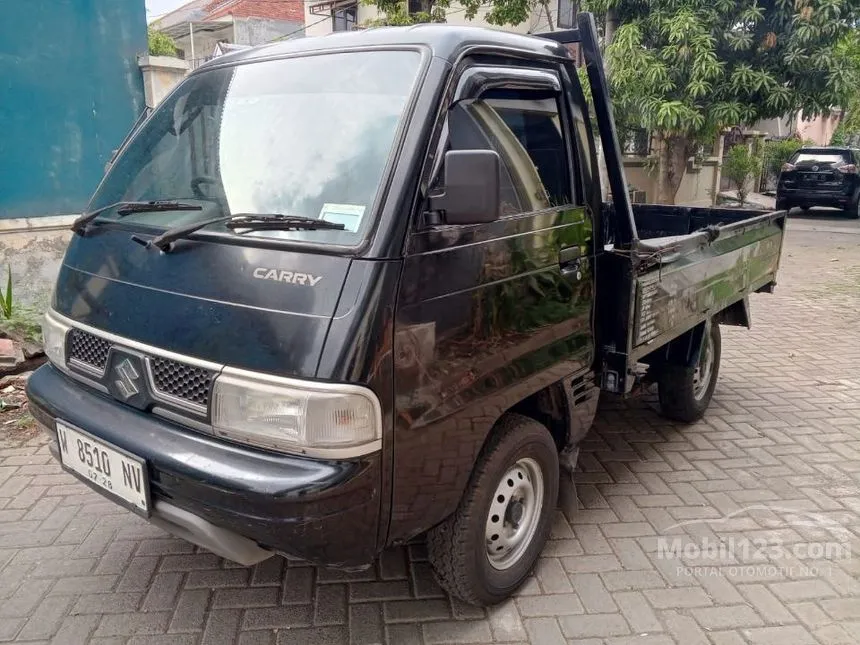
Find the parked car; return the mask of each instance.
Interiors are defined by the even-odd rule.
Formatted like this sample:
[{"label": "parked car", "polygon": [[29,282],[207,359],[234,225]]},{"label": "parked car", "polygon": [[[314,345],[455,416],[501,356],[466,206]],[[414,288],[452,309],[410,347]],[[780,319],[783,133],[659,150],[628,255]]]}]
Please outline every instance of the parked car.
[{"label": "parked car", "polygon": [[[49,362],[27,382],[32,413],[51,436],[51,450],[62,466],[103,495],[187,540],[247,566],[280,552],[326,566],[367,567],[382,550],[426,533],[430,559],[444,589],[470,603],[491,604],[505,599],[526,579],[547,539],[561,486],[571,490],[580,442],[593,420],[600,390],[625,395],[656,381],[663,415],[689,423],[703,416],[716,386],[721,360],[720,325],[749,325],[748,294],[775,286],[786,213],[629,204],[593,17],[581,13],[578,29],[538,38],[480,29],[433,25],[363,31],[291,41],[221,57],[190,74],[126,142],[74,230],[43,330]],[[589,113],[568,43],[582,44],[614,202],[603,204]]]},{"label": "parked car", "polygon": [[833,147],[804,147],[798,150],[782,168],[778,181],[776,202],[778,209],[788,210],[795,206],[805,209],[818,206],[842,208],[848,216],[854,218],[860,217],[860,175],[858,175],[858,151],[848,147]]}]

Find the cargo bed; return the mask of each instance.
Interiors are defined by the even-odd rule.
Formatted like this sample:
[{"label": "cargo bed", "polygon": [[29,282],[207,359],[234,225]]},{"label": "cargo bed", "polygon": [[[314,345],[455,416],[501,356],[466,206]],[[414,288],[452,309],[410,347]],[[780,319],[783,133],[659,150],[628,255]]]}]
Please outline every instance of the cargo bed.
[{"label": "cargo bed", "polygon": [[604,332],[601,344],[604,351],[604,390],[625,393],[631,390],[637,378],[647,374],[647,367],[660,364],[666,352],[686,352],[691,359],[702,334],[694,329],[714,316],[724,324],[750,325],[746,299],[749,293],[770,290],[775,283],[784,234],[786,213],[746,209],[699,208],[646,204],[632,206],[634,233],[632,244],[620,246],[608,245],[599,266],[601,284],[617,285],[611,294],[599,294],[598,315]]}]

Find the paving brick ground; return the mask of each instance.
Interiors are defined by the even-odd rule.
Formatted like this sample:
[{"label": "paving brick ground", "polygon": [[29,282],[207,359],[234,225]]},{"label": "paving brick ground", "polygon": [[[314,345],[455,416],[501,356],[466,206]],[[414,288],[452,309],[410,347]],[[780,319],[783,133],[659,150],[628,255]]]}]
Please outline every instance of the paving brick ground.
[{"label": "paving brick ground", "polygon": [[[860,226],[847,220],[792,220],[778,293],[753,297],[753,330],[723,329],[723,372],[711,408],[704,421],[685,428],[657,417],[649,400],[626,403],[604,400],[595,428],[586,441],[577,478],[581,510],[570,519],[557,512],[551,539],[535,572],[516,598],[487,612],[452,601],[434,584],[422,543],[386,552],[374,569],[356,575],[301,566],[276,558],[252,568],[238,567],[166,535],[91,492],[53,464],[42,439],[0,439],[0,642],[108,645],[253,645],[499,643],[603,645],[762,645],[847,644],[860,642]],[[697,557],[696,549],[721,538],[736,548],[715,561]],[[679,540],[677,558],[666,554],[673,538]]]}]

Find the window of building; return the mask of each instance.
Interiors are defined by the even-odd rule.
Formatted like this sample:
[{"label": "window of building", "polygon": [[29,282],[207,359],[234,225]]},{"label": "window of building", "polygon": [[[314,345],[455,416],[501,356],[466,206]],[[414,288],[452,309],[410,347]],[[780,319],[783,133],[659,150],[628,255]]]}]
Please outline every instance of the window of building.
[{"label": "window of building", "polygon": [[576,15],[575,4],[573,0],[558,0],[557,23],[557,27],[566,29],[575,27],[575,17]]},{"label": "window of building", "polygon": [[344,31],[352,31],[355,27],[357,20],[357,4],[343,9],[333,10],[332,13],[333,31],[337,32]]}]

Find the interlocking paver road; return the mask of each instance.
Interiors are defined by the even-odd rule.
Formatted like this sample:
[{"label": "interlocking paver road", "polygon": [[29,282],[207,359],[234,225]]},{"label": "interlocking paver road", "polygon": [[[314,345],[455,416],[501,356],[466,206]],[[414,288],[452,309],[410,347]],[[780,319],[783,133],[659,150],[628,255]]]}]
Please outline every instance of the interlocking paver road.
[{"label": "interlocking paver road", "polygon": [[[711,409],[703,421],[685,428],[657,417],[649,400],[628,403],[606,400],[584,447],[577,479],[581,511],[569,519],[557,511],[551,539],[532,578],[513,600],[487,612],[449,600],[434,583],[422,543],[386,552],[371,571],[350,574],[313,568],[275,558],[253,568],[238,567],[166,535],[90,491],[52,463],[43,438],[0,442],[0,641],[101,645],[340,644],[531,643],[535,645],[640,645],[860,643],[860,225],[833,217],[830,221],[792,220],[777,294],[753,296],[754,329],[724,329],[724,367]],[[695,550],[719,539],[736,547],[715,563]],[[822,551],[833,543],[854,553]],[[683,551],[666,553],[675,538]]]}]

